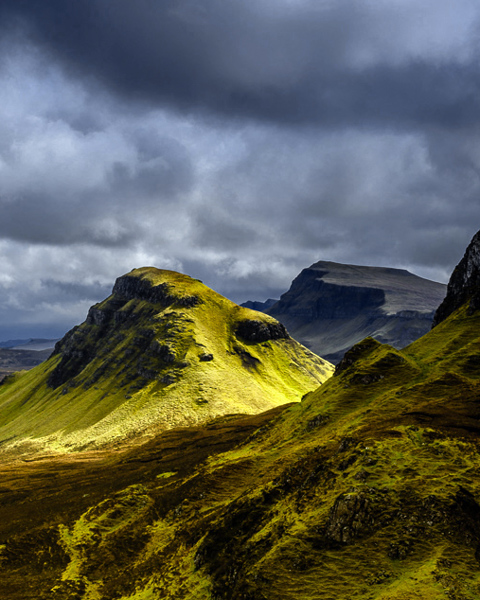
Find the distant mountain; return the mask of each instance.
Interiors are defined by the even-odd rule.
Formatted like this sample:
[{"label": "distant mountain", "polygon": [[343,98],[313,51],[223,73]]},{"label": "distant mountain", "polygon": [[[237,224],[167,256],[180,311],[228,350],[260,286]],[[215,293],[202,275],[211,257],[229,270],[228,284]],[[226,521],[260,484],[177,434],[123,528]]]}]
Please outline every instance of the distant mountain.
[{"label": "distant mountain", "polygon": [[278,301],[278,299],[268,299],[264,302],[258,301],[248,301],[240,305],[242,306],[257,311],[264,312]]},{"label": "distant mountain", "polygon": [[41,351],[46,350],[53,349],[57,341],[59,341],[59,338],[53,339],[33,338],[25,340],[21,340],[20,343],[16,343],[12,348],[22,350]]},{"label": "distant mountain", "polygon": [[28,370],[40,364],[48,358],[52,352],[52,348],[41,350],[8,348],[7,348],[0,348],[0,381],[4,375],[8,375],[14,372]]},{"label": "distant mountain", "polygon": [[4,376],[12,373],[16,371],[28,370],[40,364],[49,357],[58,339],[29,338],[27,339],[20,339],[4,341],[0,342],[0,380]]},{"label": "distant mountain", "polygon": [[12,348],[19,345],[30,342],[30,338],[26,340],[24,339],[19,339],[3,341],[0,341],[0,348]]},{"label": "distant mountain", "polygon": [[299,401],[305,393],[313,390],[332,374],[333,366],[312,353],[290,337],[283,326],[271,317],[236,305],[196,280],[182,274],[143,267],[117,279],[111,297],[91,308],[84,323],[70,331],[56,346],[51,358],[45,363],[27,373],[10,377],[0,387],[0,441],[9,438],[34,438],[49,444],[55,439],[59,445],[74,447],[103,444],[142,434],[149,428],[170,428],[176,426],[197,424],[226,413],[256,413],[292,401]]},{"label": "distant mountain", "polygon": [[435,311],[445,296],[447,286],[417,276],[405,270],[389,268],[348,265],[325,261],[321,261],[302,271],[279,301],[264,311],[284,324],[291,335],[314,352],[336,364],[348,349],[366,337],[371,336],[383,343],[387,343],[401,349],[420,337],[430,329]]}]

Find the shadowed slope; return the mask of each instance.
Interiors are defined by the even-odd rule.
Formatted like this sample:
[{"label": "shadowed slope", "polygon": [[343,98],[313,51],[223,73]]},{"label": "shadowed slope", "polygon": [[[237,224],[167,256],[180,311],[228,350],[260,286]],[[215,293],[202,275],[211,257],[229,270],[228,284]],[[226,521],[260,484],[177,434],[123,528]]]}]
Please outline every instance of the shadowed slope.
[{"label": "shadowed slope", "polygon": [[238,306],[190,277],[169,271],[144,267],[118,279],[109,298],[90,309],[86,322],[73,329],[57,344],[53,355],[47,362],[27,373],[13,375],[0,386],[0,439],[14,443],[30,438],[47,445],[78,448],[88,444],[100,444],[138,434],[152,427],[165,428],[202,422],[218,415],[229,413],[255,413],[283,403],[300,400],[304,393],[315,388],[331,375],[333,368],[289,337],[284,327],[270,317]]}]

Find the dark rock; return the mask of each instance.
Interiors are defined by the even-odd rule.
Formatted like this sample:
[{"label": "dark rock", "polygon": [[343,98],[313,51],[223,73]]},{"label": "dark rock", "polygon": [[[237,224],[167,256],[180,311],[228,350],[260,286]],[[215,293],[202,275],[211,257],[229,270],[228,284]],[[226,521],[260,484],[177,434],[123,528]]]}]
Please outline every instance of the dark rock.
[{"label": "dark rock", "polygon": [[392,542],[389,547],[388,553],[388,557],[394,560],[402,560],[406,558],[412,551],[413,544],[411,540],[400,540],[397,542]]},{"label": "dark rock", "polygon": [[235,334],[238,338],[248,342],[256,343],[279,339],[288,339],[289,335],[285,327],[281,323],[277,322],[268,323],[266,322],[254,320],[244,320],[238,323]]},{"label": "dark rock", "polygon": [[234,348],[235,353],[239,355],[242,361],[243,366],[248,369],[254,368],[260,364],[259,358],[258,359],[242,348],[236,345]]},{"label": "dark rock", "polygon": [[329,422],[330,420],[330,415],[321,414],[312,418],[307,421],[307,430],[312,430],[323,426]]},{"label": "dark rock", "polygon": [[213,360],[213,354],[208,353],[204,353],[199,356],[199,360],[203,362],[208,362]]},{"label": "dark rock", "polygon": [[346,493],[340,495],[336,500],[330,512],[326,532],[327,538],[335,542],[346,543],[351,541],[357,537],[362,533],[366,533],[375,522],[372,502],[368,495],[364,492]]},{"label": "dark rock", "polygon": [[174,376],[170,374],[166,374],[160,379],[161,383],[162,383],[168,386],[168,385],[172,385],[175,381],[175,377]]},{"label": "dark rock", "polygon": [[186,307],[192,307],[200,303],[200,299],[195,296],[180,297],[173,294],[168,284],[164,283],[153,286],[148,280],[129,275],[124,275],[116,280],[112,293],[120,299],[130,300],[134,299],[147,301],[152,303],[159,304],[165,307],[175,304]]},{"label": "dark rock", "polygon": [[480,308],[480,230],[473,238],[460,262],[455,268],[448,284],[446,297],[437,310],[434,317],[432,327],[434,327],[444,320],[457,309],[467,303],[469,304],[468,309],[470,314]]},{"label": "dark rock", "polygon": [[149,345],[149,350],[161,359],[164,363],[169,364],[175,362],[176,356],[174,351],[168,344],[155,340]]},{"label": "dark rock", "polygon": [[461,486],[453,498],[447,512],[452,528],[456,535],[461,541],[469,546],[476,546],[476,558],[479,559],[480,555],[480,507],[472,493]]},{"label": "dark rock", "polygon": [[55,389],[61,386],[78,375],[90,362],[95,356],[95,339],[89,339],[87,330],[76,327],[69,331],[61,341],[57,343],[54,353],[56,354],[60,353],[62,357],[59,363],[51,373],[46,384]]}]

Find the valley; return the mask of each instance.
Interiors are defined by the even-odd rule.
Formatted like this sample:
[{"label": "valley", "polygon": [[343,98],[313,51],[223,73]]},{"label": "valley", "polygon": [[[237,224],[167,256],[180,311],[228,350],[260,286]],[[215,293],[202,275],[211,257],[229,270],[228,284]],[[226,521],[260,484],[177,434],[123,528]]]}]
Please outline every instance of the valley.
[{"label": "valley", "polygon": [[[479,313],[476,294],[480,288],[479,233],[461,260],[429,332],[401,350],[368,336],[348,350],[334,370],[286,337],[286,331],[269,316],[239,310],[213,296],[233,324],[219,337],[219,313],[214,324],[216,339],[198,345],[200,320],[191,297],[201,298],[204,306],[210,293],[183,276],[141,270],[120,281],[111,297],[90,311],[86,323],[65,337],[50,361],[0,386],[2,433],[0,556],[4,599],[161,600],[476,600],[480,594],[480,406]],[[121,325],[135,321],[123,316],[125,309],[140,318],[142,328],[160,313],[177,335],[167,341],[175,359],[161,363],[160,375],[185,373],[189,366],[171,368],[171,362],[198,357],[191,382],[205,376],[204,365],[196,353],[210,350],[215,362],[227,342],[235,362],[225,367],[225,378],[231,369],[244,381],[297,368],[306,378],[301,396],[249,415],[240,414],[252,388],[244,387],[243,405],[232,403],[233,410],[181,425],[150,421],[139,430],[131,428],[130,403],[123,420],[110,420],[116,433],[93,442],[89,422],[100,423],[96,406],[103,399],[96,395],[83,405],[80,390],[118,380],[120,360],[102,370],[98,348],[105,343],[111,356],[119,343],[125,355]],[[63,396],[85,415],[67,426],[77,437],[53,429],[61,423],[48,406],[69,415]],[[190,314],[188,345],[171,318],[172,311],[180,315],[181,325]],[[273,388],[288,384],[298,391],[301,379],[276,379]],[[144,377],[135,354],[132,381]],[[275,372],[275,366],[286,351],[289,363]],[[256,361],[264,365],[272,354],[278,358],[264,371]],[[325,376],[320,385],[311,386],[308,377],[318,377]],[[182,355],[174,343],[180,340],[186,349]],[[44,428],[45,415],[50,415],[49,431]],[[19,423],[29,414],[32,424]],[[299,356],[309,359],[307,371]]]}]

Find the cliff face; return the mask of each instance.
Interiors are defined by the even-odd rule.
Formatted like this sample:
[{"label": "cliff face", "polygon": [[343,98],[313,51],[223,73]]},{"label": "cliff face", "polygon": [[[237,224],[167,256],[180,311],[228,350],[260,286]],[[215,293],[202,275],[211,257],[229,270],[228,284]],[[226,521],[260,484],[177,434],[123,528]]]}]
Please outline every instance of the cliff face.
[{"label": "cliff face", "polygon": [[444,320],[456,310],[468,302],[468,309],[471,314],[480,308],[480,230],[473,238],[466,251],[462,259],[455,269],[450,279],[447,290],[447,295],[435,314],[433,322],[433,328]]},{"label": "cliff face", "polygon": [[50,360],[24,375],[15,375],[0,386],[0,439],[28,437],[55,439],[72,447],[107,443],[143,433],[150,428],[164,428],[201,423],[216,416],[232,413],[254,414],[285,403],[296,401],[325,381],[333,371],[333,366],[316,356],[289,336],[284,326],[271,317],[236,305],[196,280],[182,274],[143,267],[117,279],[111,296],[91,308],[84,323],[73,329],[57,343]]},{"label": "cliff face", "polygon": [[322,261],[303,270],[293,282],[289,291],[282,295],[281,299],[265,312],[284,324],[292,336],[318,354],[333,362],[338,362],[346,350],[365,337],[370,336],[399,348],[407,345],[427,332],[430,328],[435,311],[445,295],[446,286],[416,276],[404,270],[388,268],[355,266]]}]

